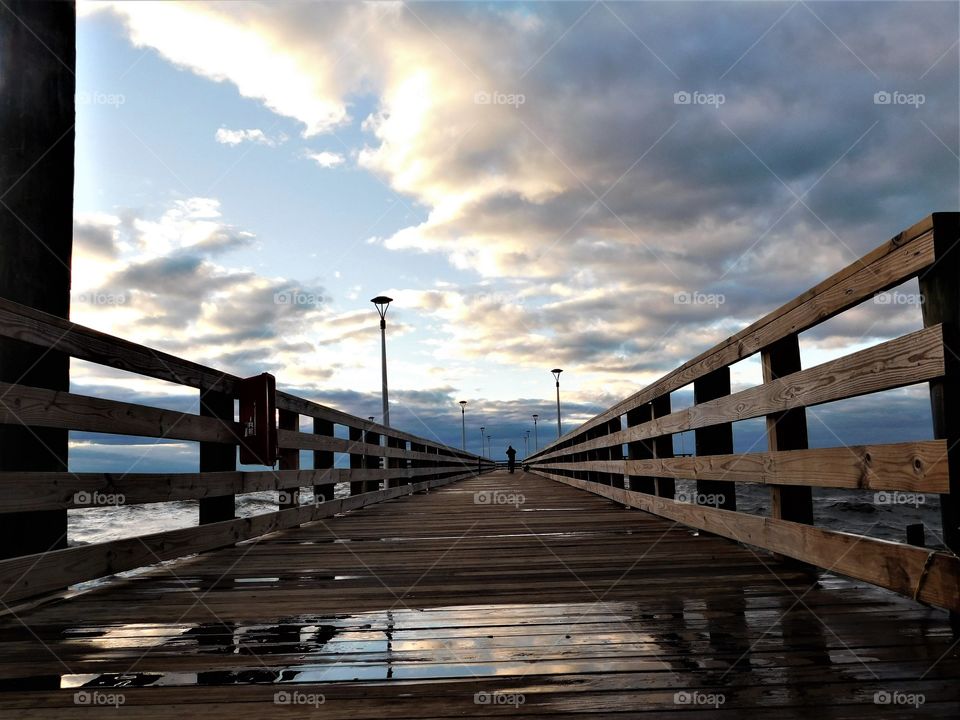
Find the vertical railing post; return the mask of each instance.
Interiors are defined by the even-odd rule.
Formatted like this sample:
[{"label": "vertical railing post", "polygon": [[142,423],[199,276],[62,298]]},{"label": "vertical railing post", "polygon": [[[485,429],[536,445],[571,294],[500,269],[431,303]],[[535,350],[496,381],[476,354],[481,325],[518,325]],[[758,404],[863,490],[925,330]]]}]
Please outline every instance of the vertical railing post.
[{"label": "vertical railing post", "polygon": [[[400,469],[405,468],[407,462],[402,458],[385,458],[385,467],[396,469]],[[386,443],[388,447],[395,449],[404,449],[405,442],[396,438],[388,436]],[[398,485],[406,484],[405,478],[398,478],[396,479],[386,479],[384,486],[386,488]]]},{"label": "vertical railing post", "polygon": [[[381,467],[381,455],[365,455],[365,465],[368,470],[379,470]],[[380,434],[369,429],[364,433],[364,441],[367,445],[380,447]],[[364,492],[371,492],[379,489],[380,483],[380,479],[368,479],[364,485]]]},{"label": "vertical railing post", "polygon": [[[765,416],[769,451],[801,450],[809,447],[805,408],[794,408]],[[771,517],[813,525],[812,489],[807,486],[793,486],[771,485]],[[761,358],[764,384],[801,370],[799,340],[796,333],[783,338],[762,351]]]},{"label": "vertical railing post", "polygon": [[[630,460],[650,459],[654,457],[653,440],[641,440],[628,443],[628,455]],[[649,422],[652,418],[653,407],[651,403],[647,403],[627,412],[627,427],[634,427]],[[652,494],[656,493],[656,484],[654,478],[646,476],[629,475],[630,490]]]},{"label": "vertical railing post", "polygon": [[[696,456],[733,453],[733,439],[732,424],[728,422],[695,430]],[[730,367],[722,367],[703,376],[694,381],[694,403],[699,404],[725,396],[730,394]],[[728,510],[736,510],[735,482],[728,481],[698,480],[696,484],[698,495],[715,496],[718,501],[717,507]]]},{"label": "vertical railing post", "polygon": [[[199,442],[199,472],[236,471],[237,445],[209,442]],[[218,419],[230,428],[234,428],[234,398],[228,394],[201,388],[199,415]],[[228,520],[235,518],[235,494],[199,499],[199,524],[205,524]]]},{"label": "vertical railing post", "polygon": [[[673,435],[666,435],[653,438],[652,445],[654,459],[674,458]],[[654,399],[651,403],[652,409],[652,415],[654,419],[671,414],[671,397],[668,393]],[[671,499],[675,498],[675,478],[657,477],[655,483],[657,496]]]},{"label": "vertical railing post", "polygon": [[[936,438],[946,440],[948,449],[949,493],[940,495],[943,543],[951,552],[960,553],[960,358],[960,263],[960,236],[957,213],[934,213],[933,218],[935,262],[918,277],[924,327],[943,324],[945,371],[943,378],[929,382],[934,434]],[[950,619],[955,633],[960,633],[960,614],[951,612]]]},{"label": "vertical railing post", "polygon": [[[358,449],[358,452],[350,452],[350,466],[351,470],[362,470],[365,466],[365,457],[362,451]],[[352,444],[357,445],[363,443],[364,435],[363,431],[359,428],[349,427],[349,438]],[[350,480],[350,496],[364,493],[364,480]]]},{"label": "vertical railing post", "polygon": [[[322,451],[314,450],[313,455],[313,469],[323,471],[332,470],[334,466],[334,453],[330,451]],[[331,480],[314,485],[314,498],[316,503],[324,502],[335,499],[335,484]],[[329,437],[334,437],[334,427],[331,421],[314,418],[313,426],[314,434]]]},{"label": "vertical railing post", "polygon": [[[622,443],[602,449],[600,455],[602,460],[608,461],[623,460]],[[624,478],[623,474],[618,475],[613,473],[605,472],[601,472],[601,482],[609,486],[618,487],[622,487]],[[622,424],[621,417],[618,415],[605,423],[606,434],[611,435],[622,431]]]},{"label": "vertical railing post", "polygon": [[[285,486],[282,482],[278,493],[280,510],[296,507],[300,504],[299,497],[300,489],[298,485]],[[279,458],[279,470],[300,470],[300,450],[296,448],[281,448]],[[280,409],[278,413],[278,427],[280,430],[299,431],[299,414],[288,410]]]}]

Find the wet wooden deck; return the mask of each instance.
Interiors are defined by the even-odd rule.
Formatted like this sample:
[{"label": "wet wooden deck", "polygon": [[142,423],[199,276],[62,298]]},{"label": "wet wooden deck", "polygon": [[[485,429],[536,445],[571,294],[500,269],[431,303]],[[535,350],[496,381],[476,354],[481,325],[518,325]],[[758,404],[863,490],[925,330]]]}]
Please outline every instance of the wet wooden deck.
[{"label": "wet wooden deck", "polygon": [[819,581],[743,547],[536,476],[497,472],[185,560],[98,589],[0,618],[0,717],[137,717],[260,718],[276,716],[341,718],[598,716],[745,717],[960,717],[960,658],[943,613],[869,586],[828,575]]}]

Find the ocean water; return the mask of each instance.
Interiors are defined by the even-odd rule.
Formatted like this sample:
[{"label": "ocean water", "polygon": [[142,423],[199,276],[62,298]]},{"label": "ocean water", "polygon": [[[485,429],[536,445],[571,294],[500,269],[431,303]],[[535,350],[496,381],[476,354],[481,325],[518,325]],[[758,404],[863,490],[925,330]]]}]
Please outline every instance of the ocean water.
[{"label": "ocean water", "polygon": [[[925,526],[926,544],[930,547],[942,547],[939,502],[937,495],[893,495],[879,496],[872,492],[832,490],[814,488],[814,521],[818,527],[900,542],[906,541],[906,525],[920,523]],[[194,526],[198,523],[198,504],[195,500],[162,503],[70,510],[68,536],[70,545],[82,545]],[[770,511],[770,493],[767,487],[745,484],[737,486],[738,511],[767,516]],[[241,518],[277,510],[277,491],[267,491],[237,496],[237,513]],[[695,494],[695,482],[677,481],[678,497],[685,494],[689,499]],[[349,483],[338,483],[334,495],[339,498],[349,496]],[[301,503],[313,502],[312,490],[306,487],[301,495]]]}]

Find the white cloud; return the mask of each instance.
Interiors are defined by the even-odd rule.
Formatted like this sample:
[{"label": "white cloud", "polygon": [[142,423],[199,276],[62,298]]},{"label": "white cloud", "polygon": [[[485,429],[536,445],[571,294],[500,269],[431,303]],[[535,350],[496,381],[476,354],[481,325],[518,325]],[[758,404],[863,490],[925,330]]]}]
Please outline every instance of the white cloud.
[{"label": "white cloud", "polygon": [[268,137],[261,129],[237,129],[219,128],[215,134],[215,138],[218,143],[233,146],[239,145],[244,142],[250,142],[270,146],[275,146],[278,141]]},{"label": "white cloud", "polygon": [[330,169],[342,165],[345,161],[345,157],[341,154],[329,151],[323,151],[319,152],[306,152],[304,157],[311,159],[317,163],[320,167]]}]

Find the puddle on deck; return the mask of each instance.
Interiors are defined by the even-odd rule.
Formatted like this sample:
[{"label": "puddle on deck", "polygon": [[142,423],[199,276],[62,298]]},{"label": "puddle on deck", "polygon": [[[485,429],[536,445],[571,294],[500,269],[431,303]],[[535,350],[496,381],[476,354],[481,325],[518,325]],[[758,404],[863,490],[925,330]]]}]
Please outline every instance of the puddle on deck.
[{"label": "puddle on deck", "polygon": [[[401,609],[329,616],[295,616],[272,623],[166,623],[95,626],[78,625],[60,629],[58,643],[89,668],[96,662],[104,671],[60,675],[60,688],[114,688],[156,686],[402,681],[628,671],[635,672],[706,673],[728,678],[765,667],[769,659],[754,657],[744,633],[730,633],[731,627],[761,624],[761,615],[747,604],[727,614],[720,627],[705,621],[703,602],[678,602],[672,612],[644,613],[636,602],[449,606],[422,610]],[[23,686],[38,677],[2,681],[0,687]],[[820,663],[844,662],[825,647]],[[150,659],[142,672],[125,672],[140,663],[141,657]],[[717,663],[716,652],[725,652],[737,660]],[[247,583],[272,582],[273,577],[251,577]]]}]

